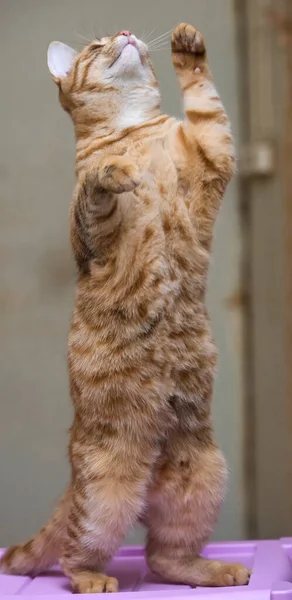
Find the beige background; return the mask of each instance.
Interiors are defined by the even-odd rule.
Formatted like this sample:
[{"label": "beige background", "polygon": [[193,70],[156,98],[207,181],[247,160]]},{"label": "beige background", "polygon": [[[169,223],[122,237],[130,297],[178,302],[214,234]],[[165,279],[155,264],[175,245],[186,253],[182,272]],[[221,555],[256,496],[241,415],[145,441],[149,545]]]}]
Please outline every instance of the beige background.
[{"label": "beige background", "polygon": [[[77,47],[82,43],[78,34],[89,36],[127,28],[139,35],[154,28],[153,38],[170,29],[179,21],[190,21],[201,29],[207,40],[211,62],[217,84],[231,118],[236,136],[238,132],[235,20],[232,0],[148,0],[20,0],[0,0],[1,139],[0,154],[0,329],[1,351],[0,370],[1,386],[0,433],[0,546],[25,538],[38,528],[47,517],[56,498],[63,490],[68,474],[66,454],[67,432],[71,416],[66,370],[66,339],[74,291],[74,272],[68,240],[68,207],[73,187],[74,141],[71,123],[58,105],[56,88],[51,81],[46,66],[46,49],[50,40],[59,39]],[[229,187],[217,229],[209,298],[215,336],[220,350],[220,361],[214,405],[216,435],[229,461],[230,471],[229,492],[216,534],[220,538],[239,538],[245,536],[243,477],[243,449],[241,316],[238,308],[231,309],[228,302],[239,290],[241,238],[239,228],[237,183],[233,182]],[[179,115],[179,97],[168,50],[153,55],[164,98],[165,110]]]}]

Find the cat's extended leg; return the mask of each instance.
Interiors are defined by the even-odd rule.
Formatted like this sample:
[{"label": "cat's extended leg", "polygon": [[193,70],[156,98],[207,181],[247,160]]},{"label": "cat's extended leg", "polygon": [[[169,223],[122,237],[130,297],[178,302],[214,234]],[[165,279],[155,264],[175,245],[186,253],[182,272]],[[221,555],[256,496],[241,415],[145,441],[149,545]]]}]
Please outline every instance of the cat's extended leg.
[{"label": "cat's extended leg", "polygon": [[148,528],[147,558],[150,568],[166,580],[196,586],[222,586],[245,585],[249,582],[250,571],[241,564],[224,562],[202,558],[199,554],[212,531],[217,518],[220,505],[224,494],[227,474],[224,458],[213,443],[211,432],[201,431],[197,437],[184,431],[172,434],[158,465],[149,492],[144,521]]},{"label": "cat's extended leg", "polygon": [[208,63],[205,45],[202,35],[191,25],[181,23],[172,33],[172,59],[179,82],[183,98],[185,118],[183,125],[183,131],[189,141],[194,143],[196,149],[206,167],[210,169],[210,177],[219,174],[224,180],[228,181],[234,172],[235,167],[234,152],[229,121],[214,84]]},{"label": "cat's extended leg", "polygon": [[66,519],[69,511],[70,499],[70,488],[60,501],[52,517],[46,525],[31,539],[25,544],[14,546],[8,549],[3,556],[0,562],[0,571],[9,574],[20,574],[18,575],[32,574],[43,571],[57,562],[60,556],[60,552],[66,530]]},{"label": "cat's extended leg", "polygon": [[[73,430],[73,440],[71,444],[71,456],[73,480],[72,487],[73,494],[71,508],[68,519],[67,535],[60,562],[62,568],[70,580],[74,590],[81,593],[115,592],[119,589],[117,580],[104,574],[107,563],[116,551],[129,527],[134,524],[143,509],[147,487],[157,451],[155,439],[150,445],[146,434],[139,442],[135,434],[129,430],[119,433],[109,422],[106,432],[92,426],[92,439],[88,442],[88,434],[84,437],[79,423]],[[119,403],[124,401],[119,398]]]},{"label": "cat's extended leg", "polygon": [[176,145],[180,150],[176,155],[176,160],[184,189],[190,189],[192,193],[192,202],[190,210],[197,225],[198,235],[204,245],[208,246],[211,240],[213,227],[222,196],[226,186],[235,171],[235,158],[229,121],[214,84],[208,64],[204,40],[201,34],[191,25],[183,23],[175,28],[172,35],[172,58],[182,95],[185,115],[184,121],[178,124],[175,139]]}]

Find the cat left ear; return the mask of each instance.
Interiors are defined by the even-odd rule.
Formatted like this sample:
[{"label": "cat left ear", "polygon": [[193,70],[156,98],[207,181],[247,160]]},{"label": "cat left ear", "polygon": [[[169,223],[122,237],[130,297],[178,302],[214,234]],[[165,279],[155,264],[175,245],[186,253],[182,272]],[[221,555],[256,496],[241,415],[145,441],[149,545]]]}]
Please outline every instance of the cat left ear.
[{"label": "cat left ear", "polygon": [[55,82],[59,83],[60,79],[66,77],[70,71],[72,67],[77,54],[75,50],[65,44],[61,42],[53,42],[48,46],[47,57],[47,62],[49,70]]}]

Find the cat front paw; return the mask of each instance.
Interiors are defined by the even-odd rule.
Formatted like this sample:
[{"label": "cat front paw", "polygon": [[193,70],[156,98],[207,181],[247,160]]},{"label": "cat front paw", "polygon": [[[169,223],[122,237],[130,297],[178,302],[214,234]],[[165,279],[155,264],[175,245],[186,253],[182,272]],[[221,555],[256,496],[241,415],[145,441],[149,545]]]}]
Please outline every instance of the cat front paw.
[{"label": "cat front paw", "polygon": [[189,24],[182,23],[173,30],[171,41],[172,48],[172,52],[179,53],[184,53],[196,55],[202,57],[206,54],[206,49],[204,39],[200,32],[196,28]]},{"label": "cat front paw", "polygon": [[140,183],[140,178],[138,170],[134,165],[125,162],[125,164],[112,164],[107,166],[104,171],[101,178],[101,184],[103,188],[116,193],[121,193],[134,190]]},{"label": "cat front paw", "polygon": [[118,157],[110,162],[101,170],[100,177],[100,184],[102,188],[115,193],[121,193],[134,190],[141,182],[140,174],[137,167],[124,157]]},{"label": "cat front paw", "polygon": [[106,159],[102,164],[97,166],[87,173],[85,180],[85,185],[89,194],[91,189],[99,190],[104,190],[118,194],[125,192],[134,190],[141,182],[140,172],[139,172],[138,168],[127,159],[121,156],[106,158]]}]

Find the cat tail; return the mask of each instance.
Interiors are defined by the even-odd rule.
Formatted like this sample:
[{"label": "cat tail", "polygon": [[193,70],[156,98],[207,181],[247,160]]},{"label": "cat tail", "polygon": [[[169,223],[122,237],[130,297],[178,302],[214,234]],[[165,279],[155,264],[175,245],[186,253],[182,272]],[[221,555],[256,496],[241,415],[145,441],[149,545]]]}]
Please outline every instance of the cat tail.
[{"label": "cat tail", "polygon": [[57,562],[60,556],[61,548],[66,531],[67,516],[70,504],[70,489],[68,489],[59,502],[51,518],[47,523],[36,535],[23,545],[18,545],[8,548],[0,560],[0,573],[20,575],[33,574],[43,571],[50,567]]}]

